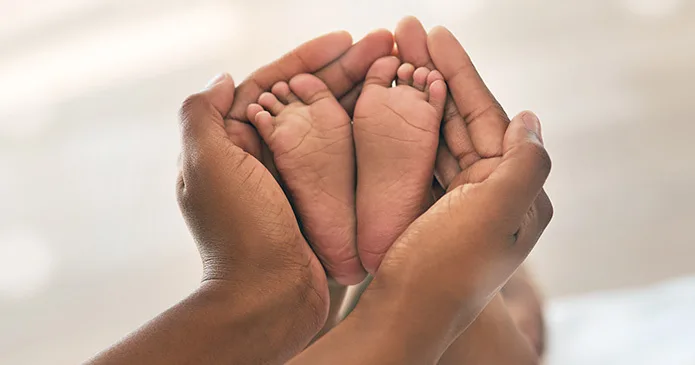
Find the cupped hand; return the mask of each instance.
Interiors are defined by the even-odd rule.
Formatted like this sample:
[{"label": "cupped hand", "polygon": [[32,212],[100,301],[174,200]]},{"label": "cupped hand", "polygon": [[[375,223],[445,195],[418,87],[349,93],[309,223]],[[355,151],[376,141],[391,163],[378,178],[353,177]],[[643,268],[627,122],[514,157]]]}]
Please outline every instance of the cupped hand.
[{"label": "cupped hand", "polygon": [[[466,51],[449,31],[440,27],[433,30],[429,35],[417,19],[409,17],[401,21],[395,33],[395,38],[401,57],[405,61],[415,65],[436,68],[442,72],[450,87],[450,96],[446,105],[435,173],[437,177],[433,185],[433,196],[438,197],[451,186],[484,181],[498,165],[501,159],[503,138],[509,123],[507,115],[480,77]],[[516,322],[523,321],[524,325],[519,328],[529,338],[540,355],[543,351],[543,338],[542,333],[543,323],[539,298],[535,290],[529,291],[529,283],[523,280],[515,280],[510,285],[523,281],[527,285],[514,285],[524,290],[525,305],[511,312],[512,316]],[[535,209],[548,216],[552,216],[552,205],[543,189],[534,205]],[[535,118],[531,112],[525,112],[518,117]],[[524,311],[535,313],[530,321]],[[522,274],[514,276],[522,279]]]},{"label": "cupped hand", "polygon": [[[437,179],[433,183],[433,201],[442,195],[444,191],[465,184],[478,183],[488,178],[502,160],[504,136],[510,123],[507,115],[483,82],[465,51],[451,33],[440,27],[435,29],[428,35],[418,20],[409,16],[400,22],[395,32],[395,38],[399,54],[403,61],[419,67],[437,68],[443,74],[449,85],[450,93],[442,126],[442,137],[439,148],[436,170]],[[525,301],[525,306],[509,313],[500,298],[486,309],[479,321],[451,347],[442,363],[459,363],[468,359],[474,362],[499,360],[498,356],[479,351],[475,344],[479,337],[493,334],[495,338],[487,342],[502,344],[510,349],[510,353],[515,353],[512,347],[520,349],[516,354],[529,352],[526,343],[531,342],[532,357],[541,355],[543,341],[541,308],[538,301]],[[530,220],[534,221],[539,235],[552,216],[552,205],[542,189],[530,210]],[[525,112],[518,116],[519,119],[528,118],[531,125],[538,125],[533,113]],[[521,244],[529,245],[535,243],[537,236],[519,237]],[[508,323],[511,315],[515,322],[524,324],[516,329]],[[533,300],[538,298],[535,293],[524,293]],[[459,281],[469,281],[469,277],[458,277]],[[524,334],[525,338],[518,337],[518,329]],[[536,313],[530,320],[527,312]],[[507,328],[498,334],[502,327]]]},{"label": "cupped hand", "polygon": [[[271,154],[252,125],[248,121],[246,112],[249,105],[256,102],[262,93],[270,90],[273,85],[281,81],[287,82],[295,76],[304,73],[314,74],[325,83],[347,112],[351,115],[360,92],[366,73],[374,61],[393,52],[393,36],[388,30],[378,30],[369,34],[352,46],[351,36],[346,32],[331,33],[307,42],[274,62],[257,70],[237,88],[235,100],[225,119],[225,126],[228,137],[233,144],[248,152],[265,166],[280,181]],[[347,260],[341,257],[336,257],[329,252],[319,252],[330,275],[339,283],[345,285],[356,284],[362,281],[366,275],[357,255]],[[322,250],[319,246],[314,250]]]},{"label": "cupped hand", "polygon": [[177,191],[180,208],[199,249],[203,263],[203,281],[227,282],[234,287],[249,286],[244,289],[293,294],[290,298],[305,295],[313,305],[317,322],[324,322],[328,301],[326,278],[320,264],[301,234],[291,207],[281,188],[267,169],[255,158],[232,142],[225,131],[224,118],[233,104],[235,87],[231,76],[223,74],[211,82],[207,89],[187,98],[180,110],[182,142],[181,169],[178,180]]},{"label": "cupped hand", "polygon": [[398,301],[390,301],[397,306],[419,312],[435,326],[447,329],[450,341],[463,332],[525,259],[550,219],[549,213],[538,211],[536,202],[550,170],[550,160],[540,141],[538,126],[526,123],[520,118],[515,118],[505,133],[503,145],[503,155],[499,164],[486,179],[480,182],[455,186],[407,229],[391,248],[363,299],[372,291],[378,298],[381,292],[398,297]]},{"label": "cupped hand", "polygon": [[[353,46],[349,34],[342,32],[328,34],[303,44],[278,60],[258,70],[236,88],[229,74],[212,81],[206,90],[188,98],[181,109],[182,143],[182,167],[178,182],[178,193],[181,209],[196,240],[203,260],[205,281],[219,281],[252,283],[252,290],[267,292],[274,287],[277,293],[287,293],[289,298],[307,297],[301,307],[312,312],[296,319],[318,324],[311,336],[325,323],[329,305],[328,287],[324,270],[300,232],[296,217],[282,189],[273,175],[274,166],[257,133],[247,121],[244,113],[249,104],[255,102],[260,94],[279,81],[287,80],[297,74],[311,72],[322,78],[348,112],[353,109],[366,71],[374,60],[393,51],[393,38],[389,31],[375,31]],[[337,268],[343,282],[354,283],[361,281],[365,274],[356,257],[352,262],[339,262],[331,266]]]},{"label": "cupped hand", "polygon": [[341,363],[418,364],[436,362],[453,342],[462,335],[528,255],[550,217],[534,212],[534,204],[550,171],[550,160],[539,138],[540,129],[537,124],[526,123],[520,118],[515,118],[505,132],[500,163],[484,181],[454,187],[411,225],[392,246],[354,311],[344,322],[295,359],[293,363],[321,363],[336,358],[336,352],[340,352]]}]

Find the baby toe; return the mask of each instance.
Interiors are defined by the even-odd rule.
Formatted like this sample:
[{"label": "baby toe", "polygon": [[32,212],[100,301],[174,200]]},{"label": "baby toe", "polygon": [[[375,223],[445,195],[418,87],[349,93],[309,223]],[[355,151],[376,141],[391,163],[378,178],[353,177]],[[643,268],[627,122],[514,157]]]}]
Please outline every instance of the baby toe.
[{"label": "baby toe", "polygon": [[424,91],[427,83],[427,78],[430,73],[430,69],[423,67],[421,67],[416,70],[415,71],[413,75],[413,82],[412,87],[420,91]]},{"label": "baby toe", "polygon": [[272,88],[271,92],[282,102],[286,104],[294,103],[299,101],[299,99],[291,90],[288,83],[284,82],[277,82]]},{"label": "baby toe", "polygon": [[267,110],[274,115],[278,115],[280,113],[284,110],[285,106],[274,94],[268,92],[264,92],[258,99],[258,103]]},{"label": "baby toe", "polygon": [[413,74],[415,71],[415,66],[409,63],[404,63],[398,68],[397,75],[397,85],[406,85],[410,86],[413,82]]},{"label": "baby toe", "polygon": [[251,103],[247,108],[247,117],[248,121],[252,122],[255,121],[256,115],[264,110],[262,106],[258,104],[254,103]]}]

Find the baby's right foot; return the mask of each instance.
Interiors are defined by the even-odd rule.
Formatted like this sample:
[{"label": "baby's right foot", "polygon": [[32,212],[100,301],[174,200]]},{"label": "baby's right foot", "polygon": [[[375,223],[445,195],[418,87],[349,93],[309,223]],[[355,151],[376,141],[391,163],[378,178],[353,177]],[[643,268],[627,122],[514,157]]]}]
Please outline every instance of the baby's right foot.
[{"label": "baby's right foot", "polygon": [[[386,57],[376,61],[368,72],[362,93],[357,103],[354,115],[354,135],[358,171],[357,194],[357,239],[359,255],[363,265],[371,274],[377,270],[387,250],[398,237],[426,208],[433,177],[435,160],[439,137],[439,129],[447,94],[446,85],[441,74],[423,67],[416,70],[412,65],[403,64],[395,57]],[[397,86],[391,87],[397,75]]]},{"label": "baby's right foot", "polygon": [[329,274],[342,284],[356,284],[362,280],[365,274],[358,259],[355,241],[355,181],[354,152],[351,123],[348,115],[323,82],[313,75],[303,74],[293,78],[289,84],[282,82],[273,86],[272,93],[265,93],[259,97],[259,104],[249,106],[248,117],[272,152],[275,164],[283,182],[287,188],[295,209],[298,213],[303,232],[321,260]]}]

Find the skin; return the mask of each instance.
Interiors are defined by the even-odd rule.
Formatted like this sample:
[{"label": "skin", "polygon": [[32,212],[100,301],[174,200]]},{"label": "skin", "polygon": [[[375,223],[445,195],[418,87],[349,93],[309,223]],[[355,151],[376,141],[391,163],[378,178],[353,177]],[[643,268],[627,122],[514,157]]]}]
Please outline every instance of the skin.
[{"label": "skin", "polygon": [[334,267],[332,263],[351,263],[357,267],[346,267],[356,272],[362,270],[359,260],[355,260],[357,251],[354,234],[356,222],[354,209],[355,201],[355,160],[353,144],[351,118],[321,80],[310,74],[301,74],[291,79],[289,83],[280,82],[274,85],[271,93],[264,93],[259,98],[259,104],[250,104],[247,114],[272,154],[274,163],[302,225],[302,231],[328,272],[339,274],[346,266]]},{"label": "skin", "polygon": [[[439,149],[436,174],[444,189],[454,185],[479,182],[487,178],[501,160],[503,137],[509,122],[506,114],[484,83],[460,43],[446,29],[436,28],[428,35],[418,20],[410,16],[400,22],[394,34],[401,58],[417,66],[436,67],[444,76],[449,85],[452,97],[448,99],[442,129],[443,140]],[[521,355],[525,358],[541,357],[544,339],[537,328],[542,328],[540,303],[535,291],[525,290],[530,287],[528,276],[514,275],[508,286],[517,289],[518,297],[524,297],[524,302],[511,298],[515,309],[511,318],[502,299],[498,298],[482,313],[477,325],[472,327],[461,339],[453,344],[440,364],[481,363],[514,363]],[[499,358],[500,351],[485,351],[476,343],[475,338],[485,338],[489,347],[506,348],[509,356],[506,362]],[[552,211],[546,194],[542,191],[538,204],[545,210]],[[525,324],[521,333],[511,325],[512,321],[517,322],[523,315]],[[490,332],[483,323],[498,323]],[[536,351],[529,355],[528,340]],[[529,319],[527,313],[538,313]],[[501,327],[509,330],[500,331]]]},{"label": "skin", "polygon": [[[409,16],[400,22],[394,33],[400,58],[416,67],[435,67],[433,58],[438,61],[437,67],[443,68],[446,72],[445,79],[451,83],[452,92],[462,97],[450,97],[442,130],[443,138],[439,149],[436,174],[443,185],[433,186],[433,196],[446,189],[457,175],[461,183],[478,182],[485,179],[499,163],[503,136],[509,122],[506,115],[480,78],[465,51],[448,32],[437,28],[429,37],[418,20]],[[482,313],[471,328],[452,344],[441,360],[439,364],[485,363],[506,364],[516,364],[520,362],[537,363],[543,354],[544,344],[542,312],[539,297],[528,275],[521,268],[504,287],[505,301],[500,293]],[[540,201],[544,210],[552,210],[543,191]],[[354,306],[363,290],[359,290],[356,295],[348,299],[348,307]],[[462,117],[456,102],[466,114],[467,118]],[[475,128],[468,127],[475,120]],[[450,82],[456,78],[460,82]],[[506,351],[497,351],[503,347]],[[477,144],[471,143],[474,138]]]},{"label": "skin", "polygon": [[[369,68],[377,59],[390,54],[393,49],[393,36],[388,30],[378,30],[369,34],[352,47],[350,35],[345,32],[332,33],[309,42],[292,51],[278,60],[254,72],[236,91],[237,97],[225,120],[226,131],[231,142],[260,161],[278,178],[272,155],[248,120],[247,112],[250,105],[256,102],[262,93],[270,90],[272,86],[279,82],[289,82],[294,76],[304,73],[313,74],[323,81],[347,112],[351,115],[360,92],[363,80]],[[339,283],[345,285],[357,284],[365,278],[366,273],[362,267],[356,254],[349,259],[320,252],[320,256],[326,258],[324,264],[329,270],[329,274]]]},{"label": "skin", "polygon": [[[313,73],[323,79],[333,92],[342,96],[341,102],[349,108],[354,102],[350,95],[359,91],[359,83],[373,61],[393,51],[392,35],[386,31],[376,31],[354,45],[346,32],[332,33],[308,42],[251,75],[249,79],[237,87],[229,75],[220,76],[204,91],[188,98],[181,108],[182,166],[177,186],[180,206],[198,246],[204,265],[203,282],[195,293],[90,361],[89,364],[175,364],[282,363],[303,349],[325,324],[329,309],[328,286],[322,267],[302,237],[292,210],[270,171],[260,164],[260,141],[241,117],[250,103],[256,100],[266,87],[300,73]],[[364,277],[362,271],[347,276]]]},{"label": "skin", "polygon": [[509,280],[502,290],[502,294],[510,315],[519,330],[526,338],[539,357],[545,354],[546,346],[545,342],[546,338],[545,323],[543,315],[543,305],[541,296],[532,275],[522,266]]},{"label": "skin", "polygon": [[324,321],[328,310],[328,289],[321,265],[303,240],[294,216],[281,188],[259,162],[229,143],[224,131],[223,116],[230,108],[234,95],[234,81],[227,75],[221,75],[207,90],[189,97],[181,107],[182,167],[177,186],[179,205],[198,246],[203,262],[203,281],[198,291],[130,336],[124,341],[92,360],[94,364],[224,363],[229,359],[242,362],[274,363],[284,361],[305,346]]},{"label": "skin", "polygon": [[[403,65],[397,57],[392,56],[377,60],[368,73],[364,88],[356,106],[353,125],[354,140],[357,163],[357,189],[356,193],[357,239],[359,255],[365,269],[371,273],[375,272],[389,247],[398,237],[426,208],[428,193],[431,186],[440,125],[446,97],[446,86],[439,72],[423,68],[414,71],[411,65]],[[391,87],[394,79],[398,79],[399,86]]]},{"label": "skin", "polygon": [[[225,75],[205,91],[188,99],[182,109],[183,165],[178,187],[180,204],[204,260],[204,279],[198,291],[130,336],[126,340],[92,360],[93,364],[282,363],[301,350],[325,323],[328,312],[328,285],[320,265],[299,233],[293,213],[272,175],[259,161],[264,159],[262,145],[235,140],[249,131],[241,117],[235,116],[235,104],[241,112],[268,86],[295,73],[316,72],[349,110],[360,81],[359,72],[366,53],[376,54],[377,44],[341,50],[337,33],[312,42],[257,73],[235,91],[232,79]],[[501,163],[480,183],[454,186],[460,175],[453,176],[451,190],[412,225],[390,249],[374,280],[351,316],[295,359],[291,363],[319,363],[408,364],[435,363],[450,344],[464,332],[525,258],[550,218],[551,210],[537,201],[551,164],[540,141],[540,127],[515,118],[505,133]],[[256,202],[283,201],[283,205],[271,211]],[[357,60],[353,68],[347,68],[345,59]]]},{"label": "skin", "polygon": [[451,344],[464,333],[523,261],[550,220],[551,211],[539,211],[537,201],[550,168],[550,161],[540,141],[539,124],[527,124],[520,118],[514,118],[504,136],[503,153],[500,163],[483,182],[455,186],[411,225],[392,246],[354,311],[347,319],[289,363],[292,364],[316,364],[325,363],[348,364],[436,364]]}]

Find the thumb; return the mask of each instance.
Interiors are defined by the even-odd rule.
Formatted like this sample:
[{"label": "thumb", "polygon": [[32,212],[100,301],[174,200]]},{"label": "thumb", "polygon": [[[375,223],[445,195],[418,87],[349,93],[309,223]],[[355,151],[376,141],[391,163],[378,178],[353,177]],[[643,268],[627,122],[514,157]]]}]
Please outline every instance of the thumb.
[{"label": "thumb", "polygon": [[228,114],[234,99],[235,84],[233,78],[227,73],[221,73],[209,81],[205,89],[201,93],[207,95],[210,102],[217,112],[224,116]]},{"label": "thumb", "polygon": [[182,136],[184,145],[192,138],[198,138],[211,132],[220,135],[224,133],[224,116],[228,114],[234,99],[235,85],[234,81],[230,75],[226,73],[222,73],[211,80],[204,90],[188,97],[183,103],[180,110],[180,119]]},{"label": "thumb", "polygon": [[534,113],[526,111],[513,118],[505,134],[503,142],[503,154],[501,163],[483,184],[499,198],[492,200],[498,205],[495,210],[508,212],[511,233],[517,232],[520,223],[541,191],[551,169],[551,160],[542,143],[540,121]]}]

